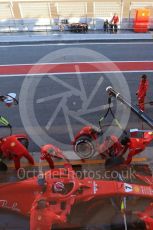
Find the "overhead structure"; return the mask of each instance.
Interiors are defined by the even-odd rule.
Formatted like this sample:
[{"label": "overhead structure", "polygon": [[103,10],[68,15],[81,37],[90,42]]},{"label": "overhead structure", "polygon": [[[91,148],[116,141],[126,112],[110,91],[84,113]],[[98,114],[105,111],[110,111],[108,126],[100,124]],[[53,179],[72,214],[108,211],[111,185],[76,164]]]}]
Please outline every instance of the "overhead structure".
[{"label": "overhead structure", "polygon": [[121,20],[122,14],[121,16],[122,12],[122,1],[104,1],[106,2],[101,1],[99,2],[95,1],[94,4],[94,17],[97,18],[111,19],[114,14],[115,13],[119,15],[119,16]]},{"label": "overhead structure", "polygon": [[51,11],[50,10],[50,3],[48,2],[20,2],[19,5],[21,16],[23,18],[50,18]]},{"label": "overhead structure", "polygon": [[5,3],[3,1],[0,5],[0,20],[3,19],[13,19],[14,17],[12,6],[12,4],[8,2],[9,3]]}]

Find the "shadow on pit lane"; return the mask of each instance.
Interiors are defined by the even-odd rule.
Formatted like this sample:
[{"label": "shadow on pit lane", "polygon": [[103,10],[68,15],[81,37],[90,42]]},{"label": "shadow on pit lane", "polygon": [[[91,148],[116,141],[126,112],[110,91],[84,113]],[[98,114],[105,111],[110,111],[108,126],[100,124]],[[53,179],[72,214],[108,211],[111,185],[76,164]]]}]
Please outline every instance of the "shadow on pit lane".
[{"label": "shadow on pit lane", "polygon": [[[22,216],[14,215],[7,214],[7,219],[6,216],[6,212],[5,214],[0,213],[0,230],[29,230],[29,219]],[[56,230],[123,230],[125,229],[123,224],[116,224],[112,226],[108,225],[95,225],[80,227],[81,226],[73,227],[69,226],[65,227],[60,227],[62,228],[56,227],[55,226],[51,229]],[[145,230],[145,226],[144,223],[134,223],[132,224],[128,224],[128,229],[133,230]]]},{"label": "shadow on pit lane", "polygon": [[[73,227],[68,227],[64,228],[66,227],[59,228],[53,227],[53,230],[124,230],[125,228],[126,227],[122,224],[117,224],[112,226],[108,225],[95,225],[80,227],[81,226]],[[144,230],[146,229],[144,224],[142,223],[135,223],[131,224],[128,224],[128,229],[133,230]]]},{"label": "shadow on pit lane", "polygon": [[25,217],[24,217],[21,215],[15,213],[15,214],[4,210],[2,211],[0,211],[0,230],[29,230],[29,218]]}]

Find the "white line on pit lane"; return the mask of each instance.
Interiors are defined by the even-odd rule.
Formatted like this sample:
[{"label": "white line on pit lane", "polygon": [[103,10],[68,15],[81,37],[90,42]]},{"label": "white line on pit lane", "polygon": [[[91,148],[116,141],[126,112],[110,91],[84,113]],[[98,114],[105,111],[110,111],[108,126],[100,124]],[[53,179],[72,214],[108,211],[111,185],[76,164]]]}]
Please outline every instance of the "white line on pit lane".
[{"label": "white line on pit lane", "polygon": [[89,42],[83,43],[85,42],[82,42],[78,43],[59,43],[55,44],[57,43],[47,44],[25,44],[9,45],[0,45],[0,48],[3,48],[10,47],[8,48],[12,47],[10,48],[19,47],[32,47],[36,46],[34,47],[49,46],[78,46],[82,45],[80,46],[87,45],[151,45],[149,44],[153,45],[153,42],[99,42],[95,43],[97,42],[90,43],[92,42],[87,43]]},{"label": "white line on pit lane", "polygon": [[16,66],[27,66],[31,65],[32,67],[42,65],[55,65],[70,64],[96,64],[94,63],[99,64],[108,63],[112,64],[117,63],[133,63],[137,62],[138,63],[142,63],[153,62],[153,60],[133,60],[131,61],[127,60],[129,61],[123,60],[125,61],[120,61],[116,60],[118,61],[112,60],[114,61],[110,61],[100,60],[102,61],[96,60],[98,61],[92,61],[80,62],[76,61],[70,62],[62,62],[44,63],[46,62],[42,63],[27,63],[23,64],[25,63],[21,64],[8,64],[0,65],[0,67],[3,66],[3,67]]},{"label": "white line on pit lane", "polygon": [[[18,77],[39,77],[45,75],[47,76],[45,77],[52,75],[74,75],[79,73],[81,72],[77,72],[66,72],[62,73],[48,73],[32,74],[18,74],[4,75],[0,75],[0,78]],[[111,73],[109,74],[122,73],[153,73],[153,70],[139,70],[133,71],[129,70],[131,71],[106,71],[90,72],[82,72],[80,73],[82,74],[95,74],[104,73],[108,74]]]}]

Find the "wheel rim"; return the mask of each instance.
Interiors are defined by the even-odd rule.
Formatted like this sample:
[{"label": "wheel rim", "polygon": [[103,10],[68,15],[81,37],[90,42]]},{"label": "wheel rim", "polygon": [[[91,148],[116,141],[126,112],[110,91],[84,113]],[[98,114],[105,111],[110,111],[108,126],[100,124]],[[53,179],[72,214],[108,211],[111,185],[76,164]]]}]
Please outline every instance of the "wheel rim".
[{"label": "wheel rim", "polygon": [[83,143],[79,143],[76,148],[76,151],[81,158],[90,158],[93,154],[93,148],[92,144],[91,144],[88,142],[81,142]]}]

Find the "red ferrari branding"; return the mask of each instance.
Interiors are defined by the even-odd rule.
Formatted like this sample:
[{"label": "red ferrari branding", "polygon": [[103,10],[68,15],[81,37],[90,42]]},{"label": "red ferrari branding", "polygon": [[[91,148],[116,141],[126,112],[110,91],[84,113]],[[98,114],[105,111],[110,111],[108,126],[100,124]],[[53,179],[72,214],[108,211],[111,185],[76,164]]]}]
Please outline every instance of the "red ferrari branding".
[{"label": "red ferrari branding", "polygon": [[7,200],[0,200],[0,207],[2,208],[11,209],[11,210],[20,212],[20,209],[18,209],[18,204],[15,202],[14,202],[11,204],[9,204]]}]

